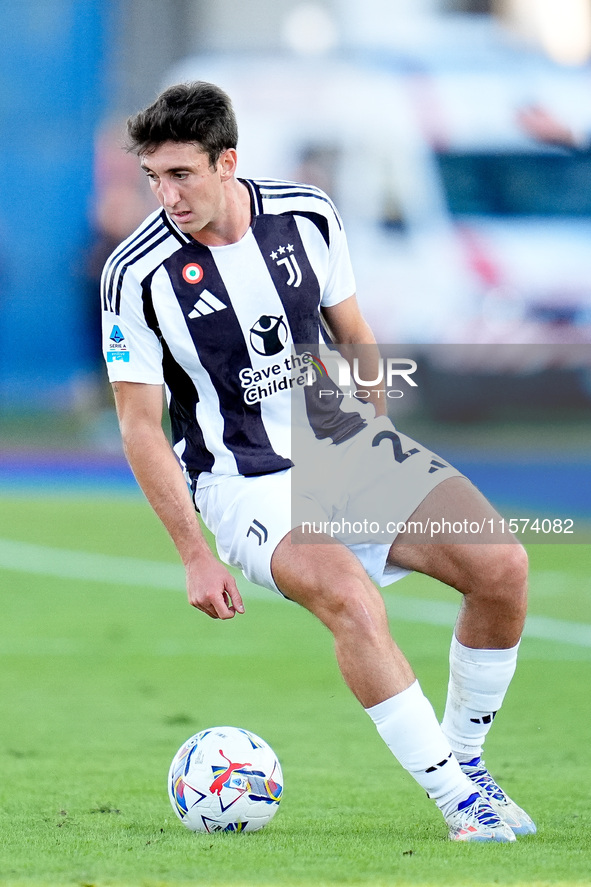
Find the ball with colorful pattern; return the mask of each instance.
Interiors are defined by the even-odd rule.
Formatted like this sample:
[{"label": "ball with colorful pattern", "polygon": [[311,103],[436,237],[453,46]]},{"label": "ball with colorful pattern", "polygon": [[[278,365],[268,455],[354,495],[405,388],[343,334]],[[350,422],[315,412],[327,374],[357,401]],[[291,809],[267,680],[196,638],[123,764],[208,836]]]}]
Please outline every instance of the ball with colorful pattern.
[{"label": "ball with colorful pattern", "polygon": [[237,832],[256,831],[267,825],[277,812],[283,791],[283,778],[280,763],[270,746],[257,735],[245,729],[233,727],[217,727],[204,730],[189,738],[181,747],[171,763],[168,779],[168,792],[173,809],[180,820],[190,831],[211,833],[216,831]]}]

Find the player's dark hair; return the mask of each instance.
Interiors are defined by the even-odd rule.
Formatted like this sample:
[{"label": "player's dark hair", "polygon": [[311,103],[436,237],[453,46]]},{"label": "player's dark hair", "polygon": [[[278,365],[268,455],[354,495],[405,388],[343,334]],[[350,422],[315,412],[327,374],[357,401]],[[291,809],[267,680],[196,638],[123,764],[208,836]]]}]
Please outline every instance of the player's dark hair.
[{"label": "player's dark hair", "polygon": [[149,154],[165,141],[198,143],[208,155],[210,164],[213,168],[224,150],[236,147],[238,138],[237,124],[231,101],[227,94],[216,85],[201,81],[173,85],[162,93],[152,105],[130,117],[127,122],[129,141],[128,150],[138,155]]}]

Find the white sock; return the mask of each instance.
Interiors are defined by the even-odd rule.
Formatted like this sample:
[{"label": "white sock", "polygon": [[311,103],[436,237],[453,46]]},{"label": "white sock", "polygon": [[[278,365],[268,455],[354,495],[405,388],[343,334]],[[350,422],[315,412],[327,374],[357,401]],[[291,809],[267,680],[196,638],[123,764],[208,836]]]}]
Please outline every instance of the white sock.
[{"label": "white sock", "polygon": [[374,722],[378,731],[398,761],[435,801],[445,815],[456,809],[458,802],[467,798],[474,792],[474,785],[462,772],[441,729],[431,704],[423,694],[417,680],[410,687],[398,694],[366,710]]},{"label": "white sock", "polygon": [[484,740],[501,705],[515,670],[519,643],[514,648],[493,650],[468,648],[460,643],[453,634],[450,651],[450,674],[446,707],[441,727],[456,757],[463,762],[481,756]]}]

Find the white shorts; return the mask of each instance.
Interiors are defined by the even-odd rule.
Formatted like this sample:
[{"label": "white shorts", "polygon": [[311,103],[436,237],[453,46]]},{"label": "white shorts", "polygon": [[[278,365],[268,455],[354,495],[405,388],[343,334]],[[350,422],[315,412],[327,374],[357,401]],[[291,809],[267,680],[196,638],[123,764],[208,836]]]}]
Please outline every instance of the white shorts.
[{"label": "white shorts", "polygon": [[277,545],[293,528],[301,526],[309,532],[310,543],[318,542],[320,533],[329,534],[347,546],[359,559],[370,578],[382,587],[390,584],[410,572],[386,563],[390,546],[408,519],[432,489],[444,480],[462,474],[436,455],[397,430],[386,417],[377,417],[351,439],[337,445],[319,442],[312,458],[294,468],[254,477],[200,475],[195,494],[195,503],[206,525],[215,536],[218,555],[225,563],[239,567],[250,581],[279,593],[271,572],[271,557]]}]

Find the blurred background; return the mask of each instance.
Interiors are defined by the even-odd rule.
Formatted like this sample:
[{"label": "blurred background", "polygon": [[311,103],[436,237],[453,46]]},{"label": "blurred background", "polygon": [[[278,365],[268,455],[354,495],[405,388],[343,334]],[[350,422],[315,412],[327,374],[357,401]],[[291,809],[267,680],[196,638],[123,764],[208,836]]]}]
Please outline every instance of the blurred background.
[{"label": "blurred background", "polygon": [[3,169],[0,208],[0,468],[5,480],[59,461],[70,476],[76,460],[120,462],[121,452],[99,342],[98,282],[105,257],[155,206],[135,158],[122,151],[125,117],[151,102],[163,87],[179,80],[210,79],[225,88],[234,100],[240,126],[239,175],[300,179],[323,187],[335,200],[346,222],[361,306],[382,343],[398,343],[411,355],[427,345],[461,344],[463,349],[426,352],[420,398],[411,406],[416,423],[452,424],[478,420],[481,438],[491,442],[490,422],[520,429],[520,440],[530,447],[550,438],[520,427],[525,419],[552,427],[560,449],[588,457],[591,381],[591,0],[223,0],[23,0],[2,5],[0,39],[0,157]]}]

